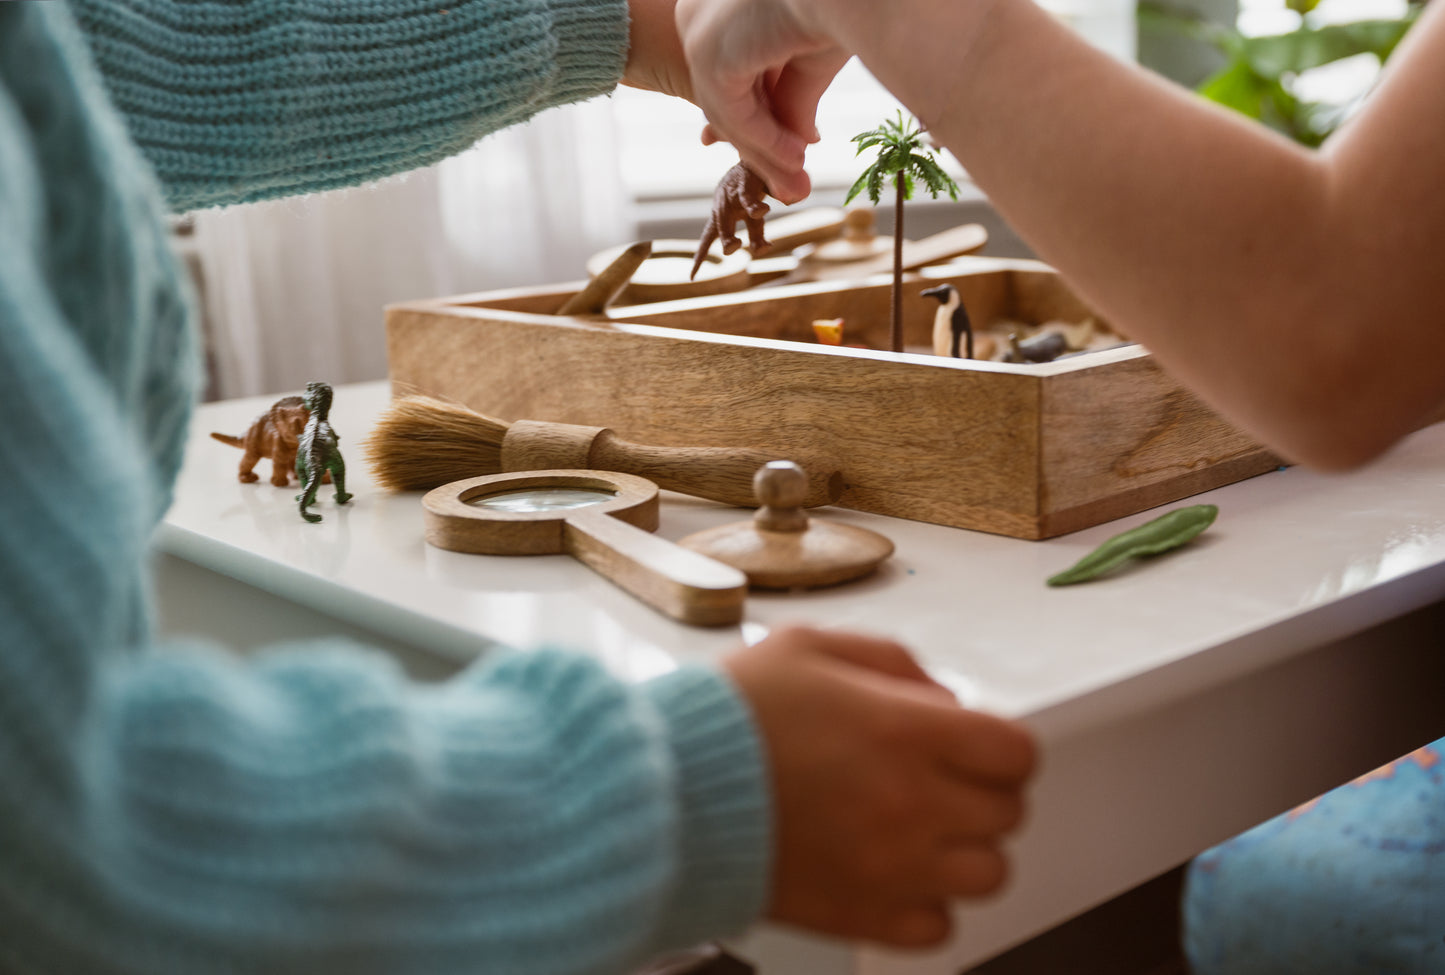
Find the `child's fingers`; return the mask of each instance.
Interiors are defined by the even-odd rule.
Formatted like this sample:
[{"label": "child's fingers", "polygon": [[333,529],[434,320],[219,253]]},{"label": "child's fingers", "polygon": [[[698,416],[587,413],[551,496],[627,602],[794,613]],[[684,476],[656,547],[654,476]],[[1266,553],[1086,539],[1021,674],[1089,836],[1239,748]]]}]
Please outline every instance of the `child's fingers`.
[{"label": "child's fingers", "polygon": [[811,649],[864,668],[900,678],[938,686],[907,649],[895,641],[853,633],[819,630],[801,627],[794,630],[802,644]]},{"label": "child's fingers", "polygon": [[774,116],[760,84],[761,78],[748,79],[745,87],[739,88],[736,80],[726,88],[719,86],[716,101],[703,105],[710,121],[704,136],[732,143],[746,164],[762,178],[772,196],[785,203],[792,203],[806,196],[812,187],[803,168],[806,140],[786,127]]},{"label": "child's fingers", "polygon": [[953,780],[945,787],[936,804],[940,833],[946,842],[976,841],[995,838],[1013,831],[1024,821],[1025,803],[1019,790],[990,788],[970,782]]},{"label": "child's fingers", "polygon": [[996,892],[1002,887],[1008,876],[1008,861],[997,845],[986,843],[954,845],[941,852],[933,861],[934,883],[940,895],[951,897],[976,897]]},{"label": "child's fingers", "polygon": [[946,904],[941,903],[899,910],[886,919],[883,925],[878,940],[899,948],[923,948],[939,944],[948,936],[952,928],[952,918]]},{"label": "child's fingers", "polygon": [[930,714],[928,733],[933,736],[944,766],[956,775],[1007,786],[1021,785],[1032,773],[1037,763],[1037,750],[1032,736],[1022,725],[976,711],[940,707]]},{"label": "child's fingers", "polygon": [[788,65],[772,86],[772,104],[775,113],[782,124],[810,143],[817,143],[820,138],[816,124],[817,107],[823,95],[846,60],[838,55],[825,57],[821,56],[796,60]]}]

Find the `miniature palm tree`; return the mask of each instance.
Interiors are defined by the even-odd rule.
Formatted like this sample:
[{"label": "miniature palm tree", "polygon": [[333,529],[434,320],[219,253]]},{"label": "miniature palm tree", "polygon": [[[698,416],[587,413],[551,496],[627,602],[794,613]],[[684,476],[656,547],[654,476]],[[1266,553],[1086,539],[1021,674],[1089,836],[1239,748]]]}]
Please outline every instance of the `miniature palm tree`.
[{"label": "miniature palm tree", "polygon": [[916,128],[912,119],[905,122],[900,110],[896,120],[888,120],[877,128],[853,137],[859,155],[868,148],[878,147],[877,157],[852,186],[845,199],[845,205],[866,189],[871,203],[879,204],[884,181],[892,177],[896,188],[894,231],[894,261],[890,342],[893,352],[902,351],[902,249],[904,225],[903,203],[912,197],[915,184],[921,182],[935,199],[945,190],[951,199],[958,200],[958,187],[934,159],[932,150],[924,144],[922,130]]}]

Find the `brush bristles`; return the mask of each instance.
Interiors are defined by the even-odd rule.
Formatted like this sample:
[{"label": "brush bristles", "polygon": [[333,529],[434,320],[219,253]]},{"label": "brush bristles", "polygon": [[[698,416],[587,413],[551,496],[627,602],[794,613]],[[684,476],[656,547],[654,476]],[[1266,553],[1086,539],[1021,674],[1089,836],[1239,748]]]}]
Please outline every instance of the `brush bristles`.
[{"label": "brush bristles", "polygon": [[500,447],[509,425],[458,405],[420,396],[409,396],[395,400],[362,445],[376,480],[388,490],[429,490],[452,481],[500,472]]}]

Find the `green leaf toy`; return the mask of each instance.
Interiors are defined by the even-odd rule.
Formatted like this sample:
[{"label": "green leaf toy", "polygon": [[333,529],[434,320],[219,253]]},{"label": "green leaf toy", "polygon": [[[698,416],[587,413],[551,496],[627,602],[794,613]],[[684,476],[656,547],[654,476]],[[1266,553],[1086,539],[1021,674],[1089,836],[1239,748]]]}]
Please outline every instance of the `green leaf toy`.
[{"label": "green leaf toy", "polygon": [[1155,555],[1183,545],[1195,538],[1214,522],[1218,511],[1215,505],[1202,504],[1176,509],[1146,523],[1112,537],[1071,567],[1049,578],[1046,583],[1051,586],[1061,586],[1092,580],[1130,559]]}]

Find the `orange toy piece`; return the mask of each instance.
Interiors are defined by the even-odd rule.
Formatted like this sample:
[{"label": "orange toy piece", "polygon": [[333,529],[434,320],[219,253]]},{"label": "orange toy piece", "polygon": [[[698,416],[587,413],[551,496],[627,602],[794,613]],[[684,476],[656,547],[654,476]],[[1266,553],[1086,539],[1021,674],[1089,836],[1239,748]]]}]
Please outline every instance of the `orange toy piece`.
[{"label": "orange toy piece", "polygon": [[267,411],[256,418],[242,438],[212,431],[211,437],[223,443],[240,448],[244,451],[238,470],[238,480],[247,483],[258,481],[259,477],[253,469],[257,462],[265,457],[272,463],[271,484],[280,487],[289,486],[295,466],[300,435],[309,417],[302,396],[288,396],[277,401]]},{"label": "orange toy piece", "polygon": [[764,256],[773,246],[765,239],[763,218],[771,208],[763,201],[768,191],[762,179],[740,161],[725,173],[715,191],[712,213],[698,245],[690,278],[694,277],[704,260],[713,241],[721,236],[724,254],[732,254],[742,245],[735,232],[737,221],[745,222],[749,238],[749,250],[753,258]]},{"label": "orange toy piece", "polygon": [[829,345],[841,345],[845,320],[841,318],[833,319],[817,319],[812,322],[812,328],[819,343]]}]

